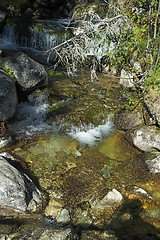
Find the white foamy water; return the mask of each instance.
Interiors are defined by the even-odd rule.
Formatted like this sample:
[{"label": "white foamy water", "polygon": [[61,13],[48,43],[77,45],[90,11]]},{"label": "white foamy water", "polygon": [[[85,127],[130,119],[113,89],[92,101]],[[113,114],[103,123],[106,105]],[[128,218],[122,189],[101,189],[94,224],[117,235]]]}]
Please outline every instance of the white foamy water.
[{"label": "white foamy water", "polygon": [[82,131],[77,129],[68,134],[70,135],[70,136],[78,141],[82,144],[90,146],[92,146],[96,145],[98,141],[101,141],[104,137],[108,137],[110,135],[114,132],[114,125],[112,121],[108,120],[108,122],[107,123],[103,125],[99,125],[98,127],[91,126],[89,130],[84,130]]},{"label": "white foamy water", "polygon": [[[48,111],[51,106],[48,104],[46,99],[44,95],[39,95],[39,96],[35,98],[34,94],[31,94],[27,102],[23,102],[19,104],[19,106],[17,118],[14,122],[11,127],[12,130],[16,131],[25,135],[28,137],[32,136],[34,134],[44,134],[50,132],[57,132],[61,130],[59,129],[63,129],[63,124],[58,122],[54,125],[50,125],[46,118],[46,115]],[[108,119],[107,123],[106,123],[97,127],[92,126],[94,125],[87,126],[89,125],[82,126],[79,128],[73,126],[71,130],[65,133],[68,135],[72,138],[77,140],[78,141],[82,144],[89,146],[93,146],[104,138],[110,135],[114,132],[114,125],[112,121]]]},{"label": "white foamy water", "polygon": [[24,133],[28,136],[32,135],[36,133],[44,133],[48,131],[51,131],[52,127],[49,124],[46,119],[46,114],[50,106],[50,105],[45,102],[45,97],[42,95],[36,98],[32,94],[29,96],[29,100],[26,102],[22,102],[19,104],[17,120],[13,123],[12,128],[12,129],[17,131],[18,132]]}]

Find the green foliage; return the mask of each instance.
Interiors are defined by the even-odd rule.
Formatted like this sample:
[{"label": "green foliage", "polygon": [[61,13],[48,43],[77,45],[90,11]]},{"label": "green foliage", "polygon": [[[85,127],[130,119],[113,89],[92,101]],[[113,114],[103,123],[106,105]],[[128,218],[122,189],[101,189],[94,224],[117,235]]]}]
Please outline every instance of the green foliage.
[{"label": "green foliage", "polygon": [[5,68],[5,71],[9,74],[12,79],[15,79],[16,78],[14,73],[12,69],[8,68]]},{"label": "green foliage", "polygon": [[148,89],[155,86],[155,85],[159,87],[157,88],[160,88],[160,67],[159,67],[156,72],[154,76],[153,72],[151,76],[150,76],[146,79],[145,88],[146,90],[150,90]]}]

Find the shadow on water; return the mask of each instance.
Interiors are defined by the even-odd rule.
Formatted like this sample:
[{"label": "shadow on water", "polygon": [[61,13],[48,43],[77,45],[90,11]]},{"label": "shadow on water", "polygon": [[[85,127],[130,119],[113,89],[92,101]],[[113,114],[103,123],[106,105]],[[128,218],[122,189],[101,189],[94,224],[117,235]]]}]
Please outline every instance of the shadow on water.
[{"label": "shadow on water", "polygon": [[[113,218],[110,224],[110,227],[114,232],[117,238],[117,240],[160,240],[160,230],[143,220],[141,216],[143,209],[141,201],[137,199],[126,199],[124,203],[120,208],[116,210],[115,217],[115,219],[113,215]],[[116,214],[117,212],[118,210],[118,214]]]},{"label": "shadow on water", "polygon": [[[65,230],[66,229],[71,228],[73,233],[76,233],[76,237],[70,238],[68,239],[74,239],[78,240],[83,239],[82,234],[84,231],[88,233],[93,230],[93,231],[98,231],[100,234],[105,231],[110,231],[114,232],[115,240],[160,240],[160,230],[143,220],[141,216],[143,209],[141,201],[137,199],[138,200],[132,199],[133,200],[125,199],[124,204],[118,208],[117,208],[112,217],[111,222],[102,228],[94,225],[82,224],[72,224],[71,222],[67,224],[59,223],[52,220],[50,221],[42,217],[38,221],[33,219],[28,219],[28,224],[31,225],[28,230],[26,228],[25,231],[26,236],[32,233],[26,232],[31,228],[38,226],[41,231],[41,235],[45,228],[55,230],[61,229]],[[24,220],[16,219],[18,220],[9,219],[5,219],[0,217],[0,224],[8,224],[13,226],[13,224],[19,227],[27,223],[26,219]],[[105,239],[98,236],[94,239]],[[93,239],[87,235],[87,239],[89,240]]]}]

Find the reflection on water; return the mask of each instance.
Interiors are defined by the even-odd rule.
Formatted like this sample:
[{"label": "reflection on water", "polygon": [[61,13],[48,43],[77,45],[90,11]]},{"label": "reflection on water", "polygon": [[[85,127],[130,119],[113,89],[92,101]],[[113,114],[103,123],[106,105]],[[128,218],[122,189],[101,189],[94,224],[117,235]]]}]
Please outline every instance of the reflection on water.
[{"label": "reflection on water", "polygon": [[138,151],[132,147],[131,146],[127,141],[125,138],[125,133],[122,131],[116,131],[116,132],[107,138],[101,143],[99,145],[97,149],[99,151],[105,155],[113,159],[118,159],[116,160],[122,161],[131,159],[136,155],[134,154],[138,154]]}]

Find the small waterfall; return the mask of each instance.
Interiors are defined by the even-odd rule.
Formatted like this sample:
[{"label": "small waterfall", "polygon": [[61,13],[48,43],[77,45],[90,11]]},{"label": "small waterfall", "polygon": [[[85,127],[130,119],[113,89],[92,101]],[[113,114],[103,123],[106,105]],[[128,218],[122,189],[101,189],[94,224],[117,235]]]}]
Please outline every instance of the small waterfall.
[{"label": "small waterfall", "polygon": [[65,31],[65,27],[63,27],[67,24],[67,20],[51,21],[53,20],[43,21],[27,22],[25,19],[23,23],[23,21],[21,22],[17,21],[16,23],[12,24],[9,23],[5,25],[4,30],[2,34],[0,34],[0,43],[1,49],[6,50],[11,50],[24,49],[32,51],[45,51],[59,44],[64,41],[69,37],[71,33],[69,31]]},{"label": "small waterfall", "polygon": [[[61,127],[63,130],[63,126],[59,123],[54,124],[50,125],[46,118],[46,114],[51,106],[47,102],[45,95],[41,94],[37,97],[36,98],[33,92],[29,97],[28,101],[24,102],[21,102],[19,105],[17,118],[12,124],[11,129],[24,135],[27,137],[31,137],[33,135],[42,134],[61,131]],[[88,125],[82,125],[80,128],[72,126],[72,129],[66,129],[66,134],[80,142],[81,144],[86,145],[91,147],[95,145],[105,137],[107,137],[113,133],[114,131],[114,125],[112,121],[108,118],[108,121],[102,125],[100,125],[96,127],[92,124]]]},{"label": "small waterfall", "polygon": [[29,97],[28,101],[19,103],[18,112],[17,118],[13,123],[11,127],[14,131],[21,133],[27,136],[28,137],[38,133],[44,133],[52,130],[52,128],[48,123],[46,119],[46,113],[50,106],[45,100],[45,96],[43,95],[39,95],[36,99],[33,93]]},{"label": "small waterfall", "polygon": [[76,128],[76,129],[73,128],[71,132],[68,134],[74,139],[75,139],[81,143],[81,144],[91,146],[89,147],[96,145],[96,143],[100,141],[105,137],[107,137],[111,135],[114,131],[114,125],[112,121],[108,118],[108,120],[106,124],[100,125],[96,127],[92,125],[88,126],[85,126],[83,130],[81,129]]}]

